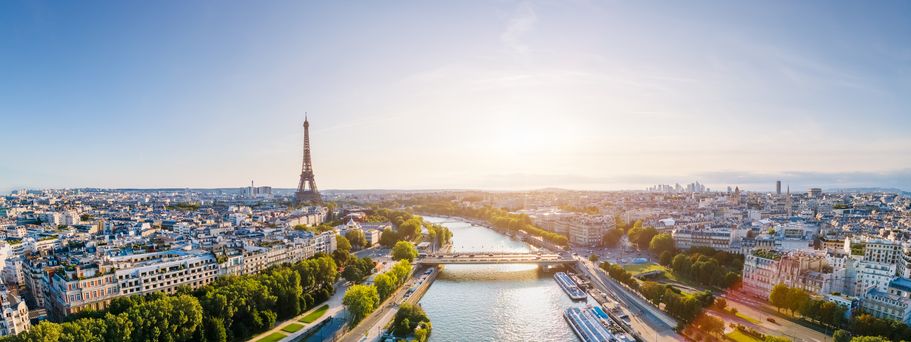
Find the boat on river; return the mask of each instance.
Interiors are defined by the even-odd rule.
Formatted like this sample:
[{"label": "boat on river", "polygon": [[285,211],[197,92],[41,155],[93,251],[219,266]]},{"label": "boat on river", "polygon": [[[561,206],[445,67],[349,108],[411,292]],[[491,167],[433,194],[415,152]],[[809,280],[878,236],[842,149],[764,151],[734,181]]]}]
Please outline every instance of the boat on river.
[{"label": "boat on river", "polygon": [[587,300],[587,295],[579,287],[566,273],[562,272],[558,272],[554,274],[555,280],[560,286],[568,295],[571,299],[576,300]]}]

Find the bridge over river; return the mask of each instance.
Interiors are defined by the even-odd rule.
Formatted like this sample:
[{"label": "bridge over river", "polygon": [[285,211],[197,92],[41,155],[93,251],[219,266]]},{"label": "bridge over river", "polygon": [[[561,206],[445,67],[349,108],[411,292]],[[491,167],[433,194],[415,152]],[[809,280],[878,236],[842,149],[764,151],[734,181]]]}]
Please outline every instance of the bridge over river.
[{"label": "bridge over river", "polygon": [[571,264],[577,262],[572,256],[567,255],[526,253],[474,252],[476,253],[459,253],[437,254],[429,255],[419,258],[414,262],[417,264],[429,265],[448,264],[537,264],[544,265]]}]

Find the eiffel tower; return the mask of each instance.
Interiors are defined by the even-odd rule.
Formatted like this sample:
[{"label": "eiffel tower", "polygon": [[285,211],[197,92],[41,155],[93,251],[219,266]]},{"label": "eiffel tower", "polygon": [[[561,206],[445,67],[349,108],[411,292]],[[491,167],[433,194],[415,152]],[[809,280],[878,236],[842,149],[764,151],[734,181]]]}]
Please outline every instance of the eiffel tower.
[{"label": "eiffel tower", "polygon": [[312,166],[309,137],[309,123],[305,115],[305,120],[303,125],[304,129],[304,145],[302,171],[300,175],[300,179],[297,191],[295,195],[295,199],[297,204],[308,203],[321,203],[321,198],[316,185]]}]

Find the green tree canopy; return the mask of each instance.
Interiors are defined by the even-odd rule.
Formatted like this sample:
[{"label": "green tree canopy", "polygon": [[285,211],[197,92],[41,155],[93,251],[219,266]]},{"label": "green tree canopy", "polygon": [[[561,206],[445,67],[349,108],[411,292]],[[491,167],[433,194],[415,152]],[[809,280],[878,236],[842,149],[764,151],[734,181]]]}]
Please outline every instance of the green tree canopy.
[{"label": "green tree canopy", "polygon": [[380,299],[376,287],[368,285],[352,285],[345,293],[342,301],[350,313],[353,322],[358,322],[375,310],[380,303]]},{"label": "green tree canopy", "polygon": [[657,256],[665,252],[673,252],[675,248],[675,244],[671,234],[665,233],[661,233],[654,236],[651,240],[649,244],[649,248],[652,253]]},{"label": "green tree canopy", "polygon": [[345,238],[350,242],[350,246],[356,249],[360,249],[366,246],[367,242],[365,233],[360,229],[349,229],[345,234]]},{"label": "green tree canopy", "polygon": [[612,228],[605,233],[602,239],[602,244],[606,247],[612,248],[617,246],[624,233],[622,229],[616,228]]},{"label": "green tree canopy", "polygon": [[392,260],[407,260],[410,262],[414,260],[417,257],[418,253],[415,247],[411,242],[405,241],[398,241],[394,246],[392,250]]},{"label": "green tree canopy", "polygon": [[336,235],[337,250],[345,251],[346,252],[351,250],[352,246],[348,239],[343,236],[339,235]]}]

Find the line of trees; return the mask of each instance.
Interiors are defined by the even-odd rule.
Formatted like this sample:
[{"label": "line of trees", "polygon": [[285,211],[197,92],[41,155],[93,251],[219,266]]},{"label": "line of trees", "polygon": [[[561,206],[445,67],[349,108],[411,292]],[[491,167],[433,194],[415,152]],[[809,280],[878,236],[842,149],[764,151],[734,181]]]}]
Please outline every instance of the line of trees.
[{"label": "line of trees", "polygon": [[859,337],[880,336],[896,341],[902,340],[906,341],[911,340],[911,327],[899,321],[874,317],[859,310],[849,318],[845,318],[846,309],[832,302],[811,297],[807,292],[802,289],[789,287],[783,284],[778,284],[772,288],[769,297],[769,302],[779,310],[786,309],[792,314],[800,314],[803,318],[832,327],[842,327],[846,329],[841,335],[847,334],[849,339],[851,334]]},{"label": "line of trees", "polygon": [[425,221],[424,224],[428,231],[429,237],[431,241],[438,240],[439,246],[445,245],[451,242],[452,234],[451,230],[441,225]]},{"label": "line of trees", "polygon": [[399,241],[413,241],[421,236],[421,228],[424,224],[422,217],[411,214],[407,212],[387,209],[377,209],[368,217],[381,218],[393,224],[393,228],[387,228],[381,233],[380,240],[380,244],[387,247],[391,247]]},{"label": "line of trees", "polygon": [[798,313],[806,318],[828,326],[839,326],[844,320],[846,309],[832,302],[824,300],[818,300],[811,297],[809,293],[800,288],[791,288],[783,284],[778,284],[770,291],[770,303],[776,307],[779,311],[783,308],[789,310],[793,314]]},{"label": "line of trees", "polygon": [[441,202],[437,201],[434,202],[424,203],[417,206],[420,211],[440,215],[448,215],[483,220],[497,228],[512,231],[522,230],[530,234],[539,236],[548,241],[557,245],[564,246],[568,245],[568,240],[565,235],[546,230],[536,226],[532,223],[530,218],[524,214],[513,214],[503,209],[486,206],[478,208],[468,207],[463,207],[454,202],[448,201]]},{"label": "line of trees", "polygon": [[[692,249],[687,253],[678,253],[672,258],[670,264],[665,265],[671,267],[675,274],[685,277],[705,286],[716,286],[722,288],[728,288],[738,283],[741,278],[740,274],[735,272],[736,266],[731,267],[732,260],[736,260],[726,257],[729,253],[721,251],[714,254],[704,254]],[[666,262],[666,257],[662,257],[660,261]],[[726,256],[716,258],[715,255],[722,255]],[[727,264],[721,261],[727,261]]]},{"label": "line of trees", "polygon": [[695,294],[684,294],[672,286],[649,281],[641,282],[637,280],[627,271],[620,265],[607,262],[601,262],[600,267],[606,271],[610,277],[628,286],[656,305],[662,303],[666,304],[664,310],[670,315],[678,320],[685,325],[691,322],[701,314],[704,308],[713,304],[715,299],[709,290]]},{"label": "line of trees", "polygon": [[376,264],[370,257],[358,258],[355,256],[344,266],[344,270],[342,272],[342,277],[348,281],[359,282],[374,272]]},{"label": "line of trees", "polygon": [[657,306],[662,303],[665,305],[664,310],[671,316],[679,320],[680,327],[684,327],[695,320],[702,313],[704,308],[710,306],[714,303],[714,297],[710,291],[705,291],[693,294],[689,294],[683,293],[678,289],[670,285],[648,281],[644,281],[639,287],[639,292],[648,300]]},{"label": "line of trees", "polygon": [[862,336],[852,337],[851,333],[845,330],[837,330],[833,335],[833,341],[836,342],[889,342],[893,341],[886,337],[880,336]]},{"label": "line of trees", "polygon": [[612,278],[622,283],[635,290],[638,290],[639,284],[637,280],[626,270],[622,266],[618,264],[612,264],[605,261],[600,264],[600,267]]},{"label": "line of trees", "polygon": [[276,321],[291,318],[329,298],[334,290],[332,285],[338,276],[336,264],[331,256],[319,255],[292,265],[283,265],[270,268],[260,274],[222,277],[211,284],[196,290],[185,287],[178,289],[177,294],[154,293],[142,296],[126,296],[113,299],[107,310],[82,312],[64,323],[42,322],[25,333],[0,339],[4,342],[15,341],[166,341],[170,342],[189,341],[221,342],[226,341],[243,341],[274,326]]},{"label": "line of trees", "polygon": [[355,324],[371,313],[387,298],[406,281],[411,272],[412,265],[406,260],[400,260],[388,271],[377,275],[374,279],[374,284],[364,285],[354,285],[348,288],[343,297],[343,303],[347,308],[351,315],[351,319]]}]

